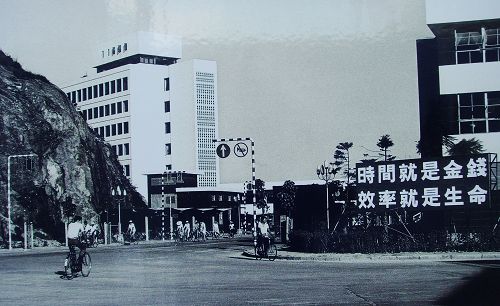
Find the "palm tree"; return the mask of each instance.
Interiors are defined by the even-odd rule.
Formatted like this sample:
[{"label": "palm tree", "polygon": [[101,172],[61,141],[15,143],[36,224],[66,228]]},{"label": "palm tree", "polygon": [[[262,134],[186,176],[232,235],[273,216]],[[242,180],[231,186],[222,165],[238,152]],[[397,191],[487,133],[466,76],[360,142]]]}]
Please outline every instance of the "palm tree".
[{"label": "palm tree", "polygon": [[383,153],[384,159],[384,161],[393,160],[396,158],[395,156],[388,154],[389,148],[393,146],[394,144],[390,137],[391,136],[387,134],[382,136],[381,137],[378,141],[377,145]]},{"label": "palm tree", "polygon": [[479,154],[485,151],[482,144],[479,140],[475,138],[470,138],[472,139],[463,139],[460,141],[451,145],[447,148],[447,151],[450,156],[468,155]]}]

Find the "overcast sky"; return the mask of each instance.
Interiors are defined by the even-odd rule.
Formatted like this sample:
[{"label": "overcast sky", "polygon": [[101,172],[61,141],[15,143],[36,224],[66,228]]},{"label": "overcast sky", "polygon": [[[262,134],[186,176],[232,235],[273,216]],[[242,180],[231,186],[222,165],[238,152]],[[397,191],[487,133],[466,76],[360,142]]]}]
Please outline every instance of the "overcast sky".
[{"label": "overcast sky", "polygon": [[344,141],[354,142],[353,159],[358,160],[367,152],[363,147],[374,150],[379,136],[390,133],[395,145],[392,153],[401,158],[415,158],[415,142],[418,138],[418,101],[415,40],[432,36],[425,23],[425,0],[316,0],[246,1],[240,0],[210,1],[206,0],[148,1],[142,0],[72,1],[0,0],[0,48],[15,58],[27,69],[46,76],[57,85],[62,85],[84,74],[92,65],[98,43],[139,30],[179,35],[183,38],[183,59],[201,58],[217,61],[219,81],[219,131],[221,137],[252,137],[256,143],[257,176],[267,181],[316,179],[316,166],[331,157],[337,143]]}]

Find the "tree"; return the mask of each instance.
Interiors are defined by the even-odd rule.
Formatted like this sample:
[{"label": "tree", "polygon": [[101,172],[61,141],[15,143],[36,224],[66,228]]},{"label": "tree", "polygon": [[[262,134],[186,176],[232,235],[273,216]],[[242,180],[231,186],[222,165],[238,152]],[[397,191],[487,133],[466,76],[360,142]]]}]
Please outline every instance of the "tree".
[{"label": "tree", "polygon": [[479,140],[475,138],[470,138],[472,139],[463,139],[460,141],[450,146],[447,150],[448,154],[452,156],[479,154],[485,151],[482,144]]},{"label": "tree", "polygon": [[296,187],[294,182],[290,180],[288,180],[284,182],[282,189],[278,194],[277,197],[280,202],[281,206],[281,208],[285,211],[287,216],[290,217],[293,210],[294,210],[295,206],[295,199],[296,191],[297,187]]},{"label": "tree", "polygon": [[342,170],[340,169],[344,168],[344,171],[342,172],[346,179],[347,185],[348,183],[349,185],[351,176],[352,170],[350,167],[350,148],[352,148],[353,144],[352,142],[341,142],[343,143],[339,143],[336,147],[336,149],[334,152],[334,163],[333,163],[336,168],[337,171]]},{"label": "tree", "polygon": [[391,150],[388,149],[394,145],[394,144],[390,137],[390,135],[386,134],[387,135],[382,135],[378,141],[377,146],[381,149],[379,150],[383,152],[380,155],[384,157],[384,161],[390,161],[395,159],[396,157],[387,153]]}]

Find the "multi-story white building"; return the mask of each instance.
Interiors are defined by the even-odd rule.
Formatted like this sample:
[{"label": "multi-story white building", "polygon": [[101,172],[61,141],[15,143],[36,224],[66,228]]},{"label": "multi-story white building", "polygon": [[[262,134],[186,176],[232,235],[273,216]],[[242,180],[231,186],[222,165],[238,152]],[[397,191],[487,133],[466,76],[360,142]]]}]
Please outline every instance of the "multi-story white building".
[{"label": "multi-story white building", "polygon": [[217,94],[217,69],[215,61],[201,60],[193,60],[178,62],[182,55],[181,42],[179,38],[152,33],[140,32],[105,45],[97,52],[98,58],[95,73],[87,75],[68,86],[62,87],[94,132],[104,139],[114,148],[125,173],[143,196],[147,199],[147,179],[146,174],[159,173],[170,170],[181,170],[199,174],[198,179],[198,186],[216,186],[218,181],[218,165],[212,140],[218,137]]},{"label": "multi-story white building", "polygon": [[481,141],[486,151],[492,153],[500,153],[500,1],[486,0],[426,0],[426,23],[436,37],[417,41],[421,135],[425,154],[435,155],[440,152],[441,135],[454,135],[457,140],[475,138]]}]

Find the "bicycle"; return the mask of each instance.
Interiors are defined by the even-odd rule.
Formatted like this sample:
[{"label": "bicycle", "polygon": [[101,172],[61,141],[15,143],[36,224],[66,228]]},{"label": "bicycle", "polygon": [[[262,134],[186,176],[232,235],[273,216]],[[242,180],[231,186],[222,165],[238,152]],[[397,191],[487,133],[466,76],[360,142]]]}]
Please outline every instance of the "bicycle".
[{"label": "bicycle", "polygon": [[86,251],[87,247],[86,242],[85,244],[85,239],[81,239],[79,244],[80,251],[77,259],[75,249],[75,247],[73,246],[66,257],[64,264],[64,269],[66,278],[70,279],[77,276],[78,272],[82,272],[81,273],[83,277],[88,277],[90,273],[92,265],[91,264],[91,259],[90,254]]},{"label": "bicycle", "polygon": [[271,237],[265,237],[270,240],[269,241],[269,246],[266,252],[265,248],[265,244],[262,242],[258,243],[254,250],[256,259],[259,260],[263,258],[267,258],[271,261],[274,261],[277,257],[278,252],[277,249],[276,245],[274,243],[274,239],[269,238]]},{"label": "bicycle", "polygon": [[127,233],[124,234],[124,245],[138,244],[139,242],[139,237],[138,233],[132,234],[127,232]]}]

